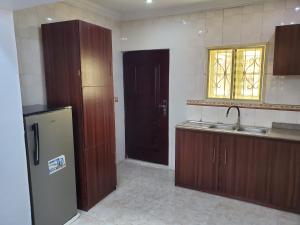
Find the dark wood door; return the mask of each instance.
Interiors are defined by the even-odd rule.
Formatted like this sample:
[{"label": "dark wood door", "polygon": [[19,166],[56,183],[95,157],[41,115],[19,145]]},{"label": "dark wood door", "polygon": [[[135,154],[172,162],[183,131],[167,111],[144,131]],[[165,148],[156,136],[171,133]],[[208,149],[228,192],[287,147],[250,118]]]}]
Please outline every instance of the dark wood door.
[{"label": "dark wood door", "polygon": [[197,160],[197,188],[201,190],[210,192],[212,191],[216,191],[218,182],[217,178],[218,178],[217,174],[218,170],[217,171],[219,161],[218,158],[219,139],[219,135],[211,133],[204,132],[202,133],[198,132],[197,138],[198,139],[194,141],[197,142],[197,153],[198,151]]},{"label": "dark wood door", "polygon": [[150,50],[146,51],[124,52],[124,80],[125,102],[125,118],[126,140],[126,155],[130,158],[168,165],[168,117],[169,95],[169,50]]},{"label": "dark wood door", "polygon": [[273,71],[274,75],[300,75],[300,61],[299,57],[300,45],[300,24],[296,24],[298,25],[294,25],[280,26],[276,27],[275,41],[274,60],[274,67]]},{"label": "dark wood door", "polygon": [[176,169],[175,178],[175,183],[176,185],[188,188],[197,189],[198,169],[198,155],[199,143],[200,143],[199,139],[202,134],[194,131],[183,130],[177,129],[176,132],[176,160],[175,165]]}]

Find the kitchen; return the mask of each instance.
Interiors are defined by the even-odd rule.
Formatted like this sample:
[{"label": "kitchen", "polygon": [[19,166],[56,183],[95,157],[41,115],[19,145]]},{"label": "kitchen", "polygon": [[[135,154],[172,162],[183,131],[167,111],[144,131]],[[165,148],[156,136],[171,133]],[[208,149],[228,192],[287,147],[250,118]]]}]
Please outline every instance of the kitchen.
[{"label": "kitchen", "polygon": [[[229,124],[236,124],[238,116],[237,110],[232,109],[227,118],[225,113],[231,104],[240,106],[240,122],[242,126],[250,126],[271,128],[273,122],[295,124],[300,124],[299,109],[300,96],[299,83],[299,73],[292,75],[282,74],[278,76],[274,75],[275,39],[275,27],[296,24],[300,22],[299,2],[291,0],[263,2],[249,1],[240,2],[208,1],[202,4],[179,5],[180,1],[175,1],[174,5],[165,1],[154,1],[148,4],[144,1],[134,4],[123,5],[116,0],[117,4],[109,4],[109,1],[67,1],[27,8],[13,12],[22,100],[22,105],[47,104],[43,50],[41,38],[41,24],[45,24],[77,19],[112,30],[112,57],[115,117],[116,161],[119,165],[118,176],[127,177],[138,176],[139,170],[142,175],[141,166],[125,160],[129,167],[138,169],[132,172],[121,162],[126,158],[125,143],[125,103],[123,73],[123,52],[159,49],[169,49],[169,63],[168,122],[166,131],[168,135],[167,158],[169,170],[161,172],[166,176],[165,180],[172,180],[172,172],[175,168],[176,147],[175,127],[185,121],[202,121],[212,124],[224,123]],[[233,100],[207,99],[207,93],[209,70],[208,49],[219,49],[223,48],[234,49],[245,48],[249,46],[265,46],[265,61],[261,86],[261,100],[253,102]],[[297,215],[253,207],[253,211],[260,210],[266,214],[262,219],[265,224],[299,224],[299,219]],[[82,213],[81,219],[97,223],[99,219],[97,214],[101,215],[107,211],[106,207],[103,211],[95,209],[93,214]],[[149,219],[147,224],[173,224],[162,215],[156,215],[155,211],[151,214],[157,221],[153,222]],[[238,222],[227,220],[244,219],[234,214],[234,210],[226,216],[226,210],[223,223],[234,224]],[[208,214],[203,215],[204,223],[206,217],[211,223],[222,224],[222,216],[219,221],[214,221]],[[250,218],[249,224],[261,224],[250,216],[256,214],[249,212]],[[243,207],[242,203],[233,202],[227,203]],[[202,224],[195,219],[188,224]],[[170,212],[172,208],[168,208],[161,211]],[[211,202],[217,201],[213,195]],[[121,173],[120,168],[124,169],[124,174]],[[159,182],[161,177],[157,174]],[[125,184],[130,181],[125,179]],[[178,224],[182,223],[179,218]]]}]

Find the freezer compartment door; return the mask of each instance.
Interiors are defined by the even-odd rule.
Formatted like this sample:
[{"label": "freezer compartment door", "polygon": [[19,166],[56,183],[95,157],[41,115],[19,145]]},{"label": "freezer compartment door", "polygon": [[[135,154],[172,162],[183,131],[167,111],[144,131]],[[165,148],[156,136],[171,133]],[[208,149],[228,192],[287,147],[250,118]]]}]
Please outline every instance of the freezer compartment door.
[{"label": "freezer compartment door", "polygon": [[74,154],[72,119],[72,114],[71,109],[64,109],[46,113],[25,117],[25,124],[27,144],[27,153],[29,169],[31,190],[32,212],[35,225],[61,225],[65,223],[77,214],[76,191],[75,177]]}]

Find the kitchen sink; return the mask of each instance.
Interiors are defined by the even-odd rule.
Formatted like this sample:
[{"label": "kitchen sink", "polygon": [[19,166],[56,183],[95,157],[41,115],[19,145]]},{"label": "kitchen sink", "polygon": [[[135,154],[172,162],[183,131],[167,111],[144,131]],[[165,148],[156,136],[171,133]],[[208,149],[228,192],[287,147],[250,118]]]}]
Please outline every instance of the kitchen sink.
[{"label": "kitchen sink", "polygon": [[209,128],[214,129],[225,130],[232,131],[236,129],[237,128],[233,125],[223,124],[213,124],[212,126],[211,124]]},{"label": "kitchen sink", "polygon": [[253,133],[258,134],[266,134],[268,132],[268,128],[254,127],[241,127],[236,131],[241,132]]},{"label": "kitchen sink", "polygon": [[211,129],[236,132],[246,133],[259,134],[267,134],[269,130],[268,128],[261,127],[243,126],[237,129],[237,125],[230,124],[214,123],[198,121],[189,120],[191,121],[186,121],[184,125],[187,126],[195,127],[196,128]]},{"label": "kitchen sink", "polygon": [[188,120],[185,124],[185,125],[190,126],[202,128],[210,128],[211,124],[206,122],[199,121],[195,121],[191,120],[189,122]]}]

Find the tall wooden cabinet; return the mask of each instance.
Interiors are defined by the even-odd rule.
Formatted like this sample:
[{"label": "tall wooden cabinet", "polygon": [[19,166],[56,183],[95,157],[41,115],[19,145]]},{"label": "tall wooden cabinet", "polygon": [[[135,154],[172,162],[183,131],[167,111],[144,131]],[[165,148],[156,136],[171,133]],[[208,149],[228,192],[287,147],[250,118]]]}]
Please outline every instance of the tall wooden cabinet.
[{"label": "tall wooden cabinet", "polygon": [[75,20],[63,22],[42,25],[42,34],[44,55],[47,97],[48,106],[60,106],[71,105],[73,108],[73,118],[77,183],[78,207],[83,210],[88,210],[116,188],[115,140],[112,65],[112,46],[111,31],[107,29],[81,21]]}]

